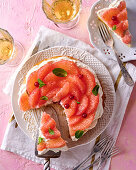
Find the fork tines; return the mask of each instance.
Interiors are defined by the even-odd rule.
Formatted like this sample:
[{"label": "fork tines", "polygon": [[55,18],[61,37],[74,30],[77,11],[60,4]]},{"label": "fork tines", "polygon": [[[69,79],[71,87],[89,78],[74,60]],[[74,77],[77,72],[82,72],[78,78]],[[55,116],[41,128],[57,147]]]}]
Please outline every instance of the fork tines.
[{"label": "fork tines", "polygon": [[104,42],[104,43],[110,39],[111,39],[110,33],[108,29],[107,28],[107,27],[104,23],[100,22],[99,21],[98,27],[100,34]]},{"label": "fork tines", "polygon": [[114,147],[110,155],[109,156],[109,157],[114,156],[115,156],[115,155],[120,153],[120,151],[118,147]]},{"label": "fork tines", "polygon": [[104,148],[102,152],[102,155],[110,155],[112,152],[113,147],[115,143],[115,141],[113,140],[110,141],[110,139],[107,144]]}]

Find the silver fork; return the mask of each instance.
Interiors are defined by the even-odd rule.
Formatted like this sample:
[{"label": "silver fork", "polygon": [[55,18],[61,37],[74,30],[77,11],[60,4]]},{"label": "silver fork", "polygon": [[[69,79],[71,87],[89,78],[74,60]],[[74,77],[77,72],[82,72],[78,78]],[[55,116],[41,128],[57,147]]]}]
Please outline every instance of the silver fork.
[{"label": "silver fork", "polygon": [[121,70],[122,74],[127,85],[132,86],[134,85],[134,82],[132,78],[124,66],[121,60],[117,54],[114,48],[114,42],[112,37],[107,28],[105,24],[99,21],[98,27],[100,34],[102,38],[102,39],[106,45],[106,46],[110,47],[113,51],[116,57]]},{"label": "silver fork", "polygon": [[88,157],[83,160],[80,164],[76,166],[73,170],[77,170],[82,166],[95,154],[102,151],[103,148],[110,139],[111,142],[112,138],[112,137],[108,135],[107,135],[104,137],[96,144],[94,146],[91,153],[88,155]]},{"label": "silver fork", "polygon": [[91,164],[82,170],[87,170],[85,169],[91,168],[91,167],[99,162],[97,170],[99,170],[104,162],[109,158],[116,155],[120,153],[120,149],[119,151],[118,147],[114,147],[113,149],[114,141],[110,142],[105,146],[105,147],[101,153],[101,156],[100,156]]}]

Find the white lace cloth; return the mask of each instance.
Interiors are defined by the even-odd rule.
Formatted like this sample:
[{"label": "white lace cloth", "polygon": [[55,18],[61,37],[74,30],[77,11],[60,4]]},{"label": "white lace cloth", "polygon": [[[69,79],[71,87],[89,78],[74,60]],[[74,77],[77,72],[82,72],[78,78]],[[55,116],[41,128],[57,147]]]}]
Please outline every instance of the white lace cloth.
[{"label": "white lace cloth", "polygon": [[[11,94],[11,89],[18,70],[26,60],[30,57],[32,53],[45,49],[49,47],[58,46],[72,46],[80,48],[89,52],[99,59],[107,68],[111,74],[112,78],[115,83],[119,74],[120,69],[116,61],[112,59],[110,59],[106,56],[104,56],[97,51],[86,44],[76,39],[67,36],[55,31],[46,28],[42,26],[41,27],[35,39],[33,44],[24,60],[17,70],[11,78],[3,91],[9,95]],[[40,159],[34,156],[34,142],[23,133],[19,127],[15,128],[15,120],[8,124],[4,137],[1,147],[1,149],[13,152],[26,158],[30,160],[35,161],[39,163],[43,163],[43,159]],[[120,81],[116,90],[116,113],[107,129],[106,129],[102,135],[105,133],[109,133],[116,139],[118,135],[124,115],[127,106],[133,87],[128,87],[121,76]],[[80,162],[90,153],[93,146],[95,142],[95,140],[89,144],[72,149],[66,152],[62,152],[61,157],[55,159],[51,159],[51,167],[57,170],[69,170],[71,169]],[[136,82],[136,67],[131,64],[127,64],[126,67],[129,72]],[[103,170],[109,170],[110,159],[104,164]],[[97,166],[94,166],[94,170],[95,170]],[[90,164],[91,160],[87,163]]]}]

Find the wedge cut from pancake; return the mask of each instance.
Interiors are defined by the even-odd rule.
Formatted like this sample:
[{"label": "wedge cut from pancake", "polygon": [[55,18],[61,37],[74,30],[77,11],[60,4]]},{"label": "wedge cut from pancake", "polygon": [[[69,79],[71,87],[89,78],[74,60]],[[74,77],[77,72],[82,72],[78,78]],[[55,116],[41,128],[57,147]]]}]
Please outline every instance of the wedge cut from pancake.
[{"label": "wedge cut from pancake", "polygon": [[45,153],[50,150],[53,150],[55,152],[62,151],[60,150],[65,151],[67,150],[67,148],[65,140],[62,139],[60,132],[56,127],[56,123],[54,119],[53,118],[52,119],[50,115],[45,112],[43,112],[41,116],[41,122],[39,132],[39,136],[38,141],[37,150],[41,152],[39,153]]},{"label": "wedge cut from pancake", "polygon": [[98,18],[108,26],[108,29],[109,27],[123,43],[129,46],[130,46],[132,37],[129,31],[129,26],[128,22],[127,13],[126,2],[123,0],[117,0],[110,4],[108,8],[104,8],[100,10],[97,12]]}]

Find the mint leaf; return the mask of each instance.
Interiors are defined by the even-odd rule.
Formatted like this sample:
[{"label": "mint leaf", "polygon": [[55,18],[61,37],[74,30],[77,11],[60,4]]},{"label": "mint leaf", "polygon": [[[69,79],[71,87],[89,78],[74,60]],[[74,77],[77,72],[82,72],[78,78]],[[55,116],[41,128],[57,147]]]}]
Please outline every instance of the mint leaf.
[{"label": "mint leaf", "polygon": [[116,30],[116,26],[115,24],[112,28],[112,30]]},{"label": "mint leaf", "polygon": [[48,100],[48,97],[44,96],[40,97],[41,100]]},{"label": "mint leaf", "polygon": [[44,86],[45,85],[47,85],[40,79],[38,79],[39,87],[40,88]]},{"label": "mint leaf", "polygon": [[92,92],[96,97],[98,95],[99,85],[97,85],[93,88]]},{"label": "mint leaf", "polygon": [[48,132],[52,135],[54,135],[54,131],[52,129],[48,129]]},{"label": "mint leaf", "polygon": [[75,132],[75,138],[79,139],[81,136],[82,138],[82,136],[84,132],[85,131],[79,130]]},{"label": "mint leaf", "polygon": [[79,103],[80,105],[80,102],[76,101],[78,105]]},{"label": "mint leaf", "polygon": [[43,140],[43,138],[39,137],[38,140],[38,144],[40,144]]},{"label": "mint leaf", "polygon": [[67,75],[67,73],[64,69],[60,68],[56,68],[52,70],[53,74],[54,74],[59,77],[66,77]]}]

